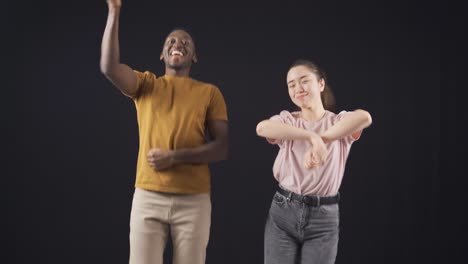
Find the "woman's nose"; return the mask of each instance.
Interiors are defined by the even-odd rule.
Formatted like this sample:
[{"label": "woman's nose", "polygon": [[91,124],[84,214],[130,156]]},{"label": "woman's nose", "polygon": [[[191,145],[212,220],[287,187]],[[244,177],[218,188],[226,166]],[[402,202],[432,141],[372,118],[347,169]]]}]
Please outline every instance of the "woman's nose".
[{"label": "woman's nose", "polygon": [[303,86],[301,84],[297,84],[295,88],[297,89],[295,90],[300,92],[303,91]]}]

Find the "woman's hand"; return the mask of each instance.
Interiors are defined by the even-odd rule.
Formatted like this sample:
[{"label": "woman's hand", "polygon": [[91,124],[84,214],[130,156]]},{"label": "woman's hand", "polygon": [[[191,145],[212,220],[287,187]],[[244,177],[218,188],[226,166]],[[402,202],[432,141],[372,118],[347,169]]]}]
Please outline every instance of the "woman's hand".
[{"label": "woman's hand", "polygon": [[305,168],[310,169],[320,166],[324,164],[327,158],[328,154],[328,150],[326,146],[326,145],[321,137],[315,133],[312,133],[309,139],[312,145],[310,149],[306,151],[304,158],[304,164]]}]

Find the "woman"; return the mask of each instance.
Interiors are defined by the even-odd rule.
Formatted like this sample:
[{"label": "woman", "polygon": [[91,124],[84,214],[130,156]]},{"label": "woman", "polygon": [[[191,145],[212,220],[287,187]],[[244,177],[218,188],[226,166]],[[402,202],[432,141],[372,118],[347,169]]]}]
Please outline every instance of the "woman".
[{"label": "woman", "polygon": [[339,189],[344,173],[346,162],[352,143],[360,138],[363,129],[368,127],[373,122],[370,115],[366,110],[342,111],[336,115],[333,111],[334,100],[322,70],[312,62],[305,60],[298,60],[292,64],[287,74],[287,84],[290,98],[301,110],[292,112],[283,111],[267,120],[261,121],[257,126],[257,134],[265,138],[272,144],[277,144],[280,148],[273,167],[274,177],[279,182],[279,187],[273,198],[265,228],[265,264],[312,263],[328,264],[335,262],[337,251],[339,227]]}]

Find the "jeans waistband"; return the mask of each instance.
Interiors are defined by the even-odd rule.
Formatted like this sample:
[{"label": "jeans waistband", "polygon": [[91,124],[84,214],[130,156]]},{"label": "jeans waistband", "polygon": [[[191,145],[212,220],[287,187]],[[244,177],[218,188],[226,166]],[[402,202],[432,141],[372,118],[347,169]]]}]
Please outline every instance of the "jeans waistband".
[{"label": "jeans waistband", "polygon": [[279,193],[284,196],[289,200],[295,200],[303,203],[309,206],[317,207],[321,205],[325,205],[334,204],[338,203],[340,199],[340,195],[338,192],[336,195],[332,196],[324,196],[300,195],[290,191],[283,189],[280,186],[277,191]]}]

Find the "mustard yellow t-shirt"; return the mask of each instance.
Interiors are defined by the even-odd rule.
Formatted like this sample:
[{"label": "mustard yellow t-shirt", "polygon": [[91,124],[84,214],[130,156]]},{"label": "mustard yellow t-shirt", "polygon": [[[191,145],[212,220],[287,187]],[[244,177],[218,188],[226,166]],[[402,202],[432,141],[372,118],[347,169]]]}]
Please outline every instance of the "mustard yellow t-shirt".
[{"label": "mustard yellow t-shirt", "polygon": [[174,150],[185,148],[193,148],[206,143],[205,134],[206,120],[227,120],[227,113],[225,101],[219,89],[214,85],[198,81],[188,77],[163,76],[159,77],[148,71],[143,72],[135,71],[137,75],[138,91],[133,99],[135,103],[139,130],[139,150],[135,186],[140,188],[157,191],[173,193],[208,193],[210,189],[210,173],[208,164],[181,164],[162,171],[155,171],[149,166],[146,156],[149,150],[153,147]]}]

